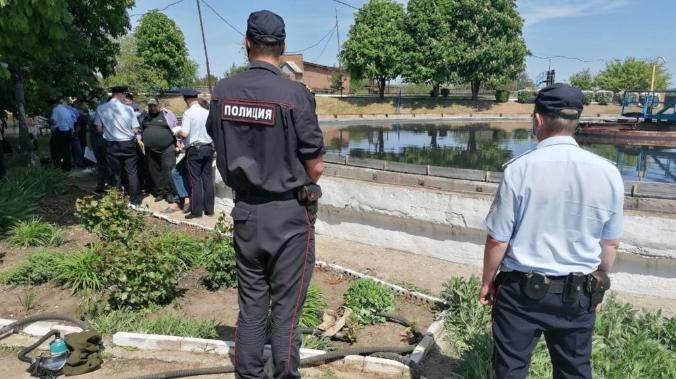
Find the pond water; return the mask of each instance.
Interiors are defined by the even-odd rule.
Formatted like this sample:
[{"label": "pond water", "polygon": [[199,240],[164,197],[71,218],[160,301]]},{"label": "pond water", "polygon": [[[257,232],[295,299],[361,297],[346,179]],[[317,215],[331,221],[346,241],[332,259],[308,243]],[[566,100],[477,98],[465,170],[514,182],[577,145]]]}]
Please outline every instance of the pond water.
[{"label": "pond water", "polygon": [[[531,135],[530,123],[515,124],[511,123],[449,123],[415,124],[401,124],[356,125],[326,129],[325,134],[325,142],[328,152],[361,158],[381,159],[415,164],[497,171],[502,171],[502,163],[535,147],[537,139]],[[616,163],[624,179],[628,181],[639,181],[676,183],[676,149],[647,146],[621,146],[594,144],[582,147]]]}]

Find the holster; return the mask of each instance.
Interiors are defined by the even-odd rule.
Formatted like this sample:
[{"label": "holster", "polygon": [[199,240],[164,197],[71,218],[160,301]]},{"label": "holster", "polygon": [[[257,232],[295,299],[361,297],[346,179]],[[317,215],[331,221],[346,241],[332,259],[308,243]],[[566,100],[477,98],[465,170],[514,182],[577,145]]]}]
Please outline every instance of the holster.
[{"label": "holster", "polygon": [[571,273],[566,277],[564,287],[562,294],[562,300],[564,304],[571,304],[575,302],[579,299],[579,295],[584,291],[585,284],[587,277],[583,273],[577,272],[575,273]]},{"label": "holster", "polygon": [[309,184],[299,188],[297,194],[299,202],[305,206],[307,210],[310,223],[314,225],[317,218],[318,208],[318,201],[322,195],[322,191],[320,186],[316,184]]},{"label": "holster", "polygon": [[533,300],[541,300],[548,293],[550,284],[550,280],[543,274],[535,272],[530,272],[523,275],[520,285],[522,292],[529,298]]},{"label": "holster", "polygon": [[596,270],[587,276],[586,287],[587,292],[590,294],[590,306],[589,311],[592,312],[595,310],[598,305],[602,303],[605,293],[611,286],[611,282],[609,277],[605,271],[600,270]]}]

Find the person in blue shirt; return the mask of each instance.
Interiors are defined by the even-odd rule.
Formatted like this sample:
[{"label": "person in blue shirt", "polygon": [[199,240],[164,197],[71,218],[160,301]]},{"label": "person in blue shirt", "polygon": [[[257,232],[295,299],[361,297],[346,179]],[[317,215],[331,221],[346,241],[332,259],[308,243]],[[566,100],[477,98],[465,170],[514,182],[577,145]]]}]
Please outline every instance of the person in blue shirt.
[{"label": "person in blue shirt", "polygon": [[482,304],[493,305],[493,371],[496,378],[526,378],[531,354],[540,336],[544,334],[553,364],[554,378],[591,378],[591,341],[595,318],[595,309],[610,285],[608,274],[613,266],[622,233],[624,186],[618,170],[612,163],[579,147],[573,137],[583,108],[583,95],[580,90],[565,84],[555,84],[540,91],[536,98],[533,119],[533,130],[539,141],[538,147],[506,163],[503,177],[484,225],[488,233],[485,249],[482,284],[479,296]]},{"label": "person in blue shirt", "polygon": [[140,126],[133,108],[123,103],[128,88],[123,85],[111,88],[112,96],[111,100],[97,107],[96,116],[94,123],[98,131],[103,133],[106,146],[106,162],[110,185],[116,187],[122,186],[122,173],[126,173],[126,189],[129,196],[129,200],[132,205],[140,205],[142,198],[138,174],[138,161],[137,144],[143,150]]},{"label": "person in blue shirt", "polygon": [[61,168],[63,171],[70,172],[72,165],[71,149],[74,132],[74,125],[77,118],[71,107],[65,104],[63,100],[59,99],[54,102],[54,106],[52,110],[49,122],[52,127],[51,131],[50,148],[54,165]]}]

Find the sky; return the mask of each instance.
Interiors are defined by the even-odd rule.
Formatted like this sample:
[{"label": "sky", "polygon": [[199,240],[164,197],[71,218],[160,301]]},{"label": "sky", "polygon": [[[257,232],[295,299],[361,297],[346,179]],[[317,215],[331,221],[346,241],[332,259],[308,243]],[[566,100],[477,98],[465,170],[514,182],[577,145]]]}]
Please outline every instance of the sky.
[{"label": "sky", "polygon": [[[676,0],[517,0],[519,12],[524,20],[523,36],[533,56],[526,58],[527,72],[532,79],[536,79],[550,67],[550,60],[536,57],[551,57],[551,68],[556,69],[556,81],[566,81],[570,74],[589,68],[596,73],[604,67],[607,61],[628,56],[653,60],[660,56],[666,60],[666,67],[674,77],[670,84],[676,84],[676,49],[673,44],[676,33]],[[304,60],[330,66],[337,65],[338,42],[334,30],[337,14],[340,43],[346,40],[349,28],[353,23],[355,9],[340,2],[360,8],[367,0],[200,0],[212,75],[221,76],[233,64],[244,64],[246,59],[242,50],[243,36],[238,32],[245,33],[247,16],[254,10],[268,9],[282,16],[286,25],[288,52],[303,50]],[[206,73],[205,57],[200,31],[196,0],[136,0],[136,6],[130,11],[133,29],[138,23],[139,15],[152,9],[160,9],[175,21],[184,33],[191,58],[199,64],[200,76]],[[555,58],[562,56],[578,59]],[[405,5],[407,0],[397,0]]]}]

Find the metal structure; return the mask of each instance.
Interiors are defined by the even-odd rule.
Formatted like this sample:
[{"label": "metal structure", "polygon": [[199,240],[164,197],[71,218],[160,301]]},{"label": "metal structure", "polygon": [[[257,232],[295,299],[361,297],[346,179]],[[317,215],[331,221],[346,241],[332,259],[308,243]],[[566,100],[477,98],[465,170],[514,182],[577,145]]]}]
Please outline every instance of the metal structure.
[{"label": "metal structure", "polygon": [[642,119],[646,122],[676,122],[676,89],[668,91],[653,91],[631,92],[625,92],[621,101],[622,108],[621,112],[621,116]]}]

